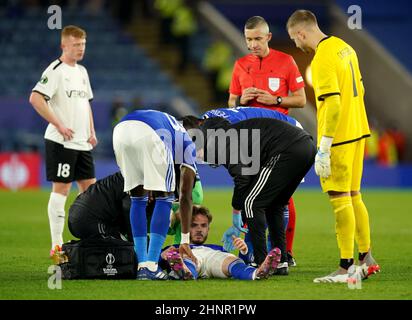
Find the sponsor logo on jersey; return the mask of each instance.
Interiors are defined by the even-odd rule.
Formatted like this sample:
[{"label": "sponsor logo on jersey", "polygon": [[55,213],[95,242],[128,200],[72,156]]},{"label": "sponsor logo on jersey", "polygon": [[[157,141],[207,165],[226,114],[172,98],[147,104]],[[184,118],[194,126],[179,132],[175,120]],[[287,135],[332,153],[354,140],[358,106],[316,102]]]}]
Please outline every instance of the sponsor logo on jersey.
[{"label": "sponsor logo on jersey", "polygon": [[69,99],[70,98],[87,98],[87,92],[83,90],[73,90],[67,91],[66,89],[66,93]]},{"label": "sponsor logo on jersey", "polygon": [[304,77],[300,76],[296,78],[296,82],[298,83],[303,82],[303,78]]}]

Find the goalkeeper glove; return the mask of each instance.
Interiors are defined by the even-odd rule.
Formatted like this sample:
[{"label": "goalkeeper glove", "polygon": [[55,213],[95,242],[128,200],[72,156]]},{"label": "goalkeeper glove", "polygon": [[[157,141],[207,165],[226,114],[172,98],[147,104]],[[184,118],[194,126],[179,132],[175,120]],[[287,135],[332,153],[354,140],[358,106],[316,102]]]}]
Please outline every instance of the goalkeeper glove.
[{"label": "goalkeeper glove", "polygon": [[319,149],[316,155],[315,160],[315,170],[316,174],[322,178],[327,178],[331,175],[330,152],[331,147],[333,139],[334,138],[323,136],[322,137],[320,143]]}]

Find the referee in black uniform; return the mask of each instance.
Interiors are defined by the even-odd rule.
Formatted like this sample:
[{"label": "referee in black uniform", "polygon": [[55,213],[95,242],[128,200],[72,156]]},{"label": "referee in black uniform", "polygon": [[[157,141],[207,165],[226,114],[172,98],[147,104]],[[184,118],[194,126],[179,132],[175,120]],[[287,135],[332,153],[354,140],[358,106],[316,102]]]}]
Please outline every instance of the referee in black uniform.
[{"label": "referee in black uniform", "polygon": [[[263,262],[267,253],[265,235],[265,228],[267,223],[273,247],[281,248],[282,255],[281,262],[287,262],[287,257],[283,219],[283,209],[302,180],[313,164],[316,153],[316,148],[311,137],[307,132],[288,123],[275,119],[263,118],[251,119],[232,124],[222,118],[210,118],[196,124],[193,120],[193,128],[201,128],[204,141],[203,146],[199,146],[199,140],[196,147],[203,148],[204,160],[210,164],[223,165],[234,179],[234,188],[232,200],[233,211],[241,210],[243,219],[247,224],[249,230],[254,251],[255,262],[259,265]],[[233,139],[233,135],[237,135],[238,139]],[[249,163],[244,163],[246,159],[250,159]],[[185,119],[191,119],[190,115]]]}]

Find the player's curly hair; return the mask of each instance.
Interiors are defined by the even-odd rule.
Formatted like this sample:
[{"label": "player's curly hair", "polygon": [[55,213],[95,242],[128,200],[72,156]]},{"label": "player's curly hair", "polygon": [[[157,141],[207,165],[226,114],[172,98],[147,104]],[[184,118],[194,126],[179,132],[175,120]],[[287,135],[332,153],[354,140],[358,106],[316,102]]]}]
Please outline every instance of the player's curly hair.
[{"label": "player's curly hair", "polygon": [[213,217],[208,208],[207,208],[203,206],[193,205],[192,214],[192,220],[195,216],[200,215],[202,215],[206,217],[207,217],[209,225],[212,221]]}]

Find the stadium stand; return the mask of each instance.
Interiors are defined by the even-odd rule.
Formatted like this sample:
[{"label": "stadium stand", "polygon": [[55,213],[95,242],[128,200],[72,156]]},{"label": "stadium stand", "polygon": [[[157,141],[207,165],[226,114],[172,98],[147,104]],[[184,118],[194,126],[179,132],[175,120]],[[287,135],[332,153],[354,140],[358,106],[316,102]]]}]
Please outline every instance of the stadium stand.
[{"label": "stadium stand", "polygon": [[[360,0],[355,3],[362,9],[362,26],[381,42],[390,53],[395,56],[408,70],[412,75],[412,61],[410,58],[410,53],[412,50],[412,43],[404,40],[409,37],[410,30],[412,29],[412,19],[410,13],[411,6],[410,1],[404,0],[398,0],[389,4],[387,1],[381,0],[372,1]],[[337,3],[342,10],[346,12],[349,7],[353,2],[346,0],[336,0]]]},{"label": "stadium stand", "polygon": [[[197,105],[192,101],[187,99],[182,91],[161,69],[157,63],[147,56],[134,40],[127,35],[109,13],[105,12],[92,13],[85,10],[63,8],[63,26],[71,24],[77,25],[85,29],[87,33],[86,55],[82,62],[88,69],[95,98],[93,105],[96,129],[100,144],[96,151],[99,156],[112,156],[110,108],[115,97],[121,96],[129,109],[141,107],[161,109],[175,115],[181,115],[181,111],[169,102],[176,100],[183,103],[193,114],[197,113]],[[0,43],[3,49],[3,56],[0,62],[0,106],[3,111],[0,117],[0,150],[43,150],[43,135],[46,124],[35,112],[28,102],[28,98],[32,89],[49,63],[60,56],[60,30],[49,30],[47,24],[48,19],[47,8],[33,7],[11,12],[5,9],[0,9]],[[130,105],[137,99],[142,103],[138,106]]]}]

